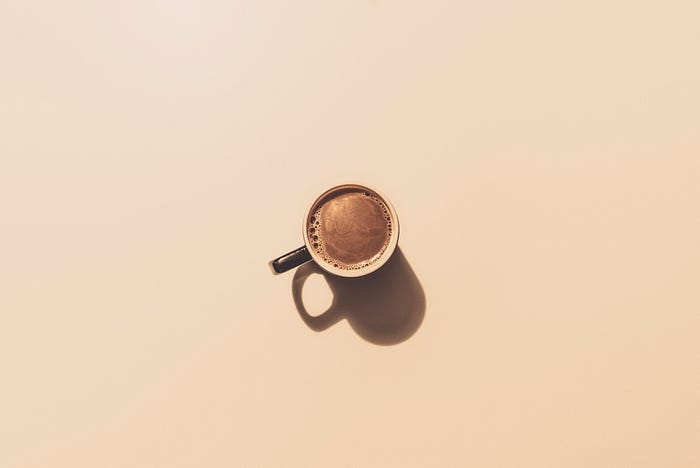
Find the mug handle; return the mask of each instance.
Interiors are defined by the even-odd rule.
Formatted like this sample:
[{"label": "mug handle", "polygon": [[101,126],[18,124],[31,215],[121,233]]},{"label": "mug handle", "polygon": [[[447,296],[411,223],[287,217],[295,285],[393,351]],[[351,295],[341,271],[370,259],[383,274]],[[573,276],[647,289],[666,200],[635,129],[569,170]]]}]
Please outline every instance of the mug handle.
[{"label": "mug handle", "polygon": [[302,246],[271,261],[270,266],[274,274],[279,274],[285,272],[313,259],[306,246]]}]

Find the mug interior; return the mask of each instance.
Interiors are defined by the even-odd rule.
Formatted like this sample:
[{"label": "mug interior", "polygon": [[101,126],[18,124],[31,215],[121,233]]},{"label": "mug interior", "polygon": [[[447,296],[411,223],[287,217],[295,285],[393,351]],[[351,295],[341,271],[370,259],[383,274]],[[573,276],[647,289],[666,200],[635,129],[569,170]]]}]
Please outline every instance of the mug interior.
[{"label": "mug interior", "polygon": [[[359,184],[343,184],[331,188],[320,195],[309,207],[304,217],[302,229],[304,242],[313,260],[323,269],[335,275],[346,277],[357,277],[366,275],[375,271],[385,264],[393,253],[398,243],[399,231],[399,224],[395,209],[388,199],[378,191]],[[339,220],[348,219],[345,227],[349,229],[356,228],[359,223],[367,222],[368,218],[365,214],[367,208],[380,214],[384,212],[382,220],[386,222],[386,236],[381,248],[373,257],[354,263],[347,263],[332,256],[331,252],[332,242],[325,245],[323,236],[319,237],[326,226],[322,226],[324,209],[328,210],[338,207],[336,217],[341,216]],[[349,211],[343,211],[347,204],[339,205],[333,205],[334,201],[347,194],[357,195],[366,200],[354,200],[354,204],[361,203],[356,208],[351,205]],[[369,221],[375,224],[379,221],[375,214],[373,219],[370,215]],[[373,242],[372,236],[368,236],[363,242]]]}]

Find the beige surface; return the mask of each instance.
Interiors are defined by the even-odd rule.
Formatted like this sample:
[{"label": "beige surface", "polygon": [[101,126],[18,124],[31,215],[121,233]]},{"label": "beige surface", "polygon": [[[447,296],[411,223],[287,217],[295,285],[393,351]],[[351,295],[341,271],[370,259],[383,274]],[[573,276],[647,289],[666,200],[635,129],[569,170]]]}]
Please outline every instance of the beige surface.
[{"label": "beige surface", "polygon": [[[347,2],[234,2],[199,0],[43,2],[3,0],[0,5],[0,457],[1,467],[222,467],[249,466],[700,467],[700,35],[698,2],[514,2]],[[326,187],[348,181],[364,182],[388,194],[402,218],[401,249],[422,285],[427,303],[423,323],[413,336],[391,347],[369,343],[344,321],[314,333],[297,314],[291,294],[292,274],[271,277],[266,261],[300,244],[300,219],[308,203]],[[307,282],[304,299],[319,312],[331,299],[322,278],[316,275]]]}]

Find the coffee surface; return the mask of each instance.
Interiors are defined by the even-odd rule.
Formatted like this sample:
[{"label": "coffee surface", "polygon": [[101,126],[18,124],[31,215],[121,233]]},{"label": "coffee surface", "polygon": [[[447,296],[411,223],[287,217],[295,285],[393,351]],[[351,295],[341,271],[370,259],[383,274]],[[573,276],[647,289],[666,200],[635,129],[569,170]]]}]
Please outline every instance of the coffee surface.
[{"label": "coffee surface", "polygon": [[391,215],[386,205],[378,195],[365,190],[348,188],[340,190],[331,194],[320,201],[307,221],[307,233],[311,245],[324,261],[338,268],[345,269],[360,269],[368,266],[378,259],[388,246],[392,233],[392,224]]}]

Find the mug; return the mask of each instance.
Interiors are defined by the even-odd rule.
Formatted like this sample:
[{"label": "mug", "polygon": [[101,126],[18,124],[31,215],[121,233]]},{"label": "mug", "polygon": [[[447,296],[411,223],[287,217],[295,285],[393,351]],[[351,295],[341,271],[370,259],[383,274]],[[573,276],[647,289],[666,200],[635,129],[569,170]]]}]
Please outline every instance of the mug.
[{"label": "mug", "polygon": [[382,267],[389,259],[397,247],[399,234],[399,223],[396,210],[386,196],[371,188],[357,184],[344,184],[330,188],[317,197],[308,208],[302,221],[302,232],[304,245],[271,261],[270,266],[274,274],[282,273],[309,261],[314,261],[322,269],[332,274],[343,277],[360,277],[371,273]]}]

